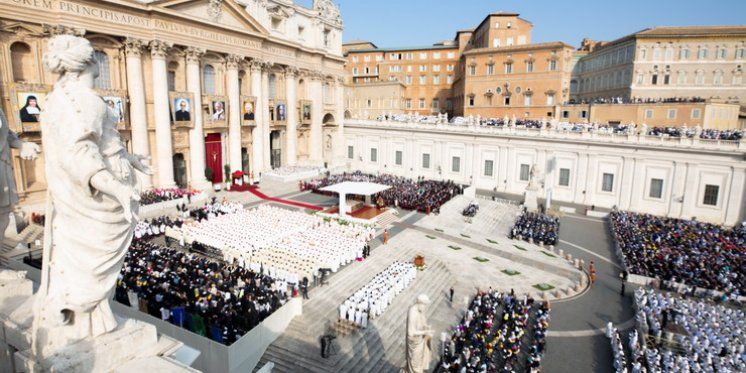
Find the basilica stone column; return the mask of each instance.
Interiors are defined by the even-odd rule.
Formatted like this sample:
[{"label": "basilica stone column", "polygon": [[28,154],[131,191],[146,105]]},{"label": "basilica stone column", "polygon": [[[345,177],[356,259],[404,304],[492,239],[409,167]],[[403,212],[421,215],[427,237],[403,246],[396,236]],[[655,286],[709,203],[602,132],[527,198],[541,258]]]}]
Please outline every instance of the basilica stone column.
[{"label": "basilica stone column", "polygon": [[[130,104],[129,118],[130,122],[132,138],[132,149],[135,154],[146,156],[150,156],[149,138],[147,124],[147,117],[142,65],[142,50],[145,44],[142,40],[131,38],[127,38],[125,42],[126,66],[128,93]],[[143,190],[147,190],[152,188],[152,176],[137,172],[137,176]]]},{"label": "basilica stone column", "polygon": [[311,81],[310,84],[310,98],[312,102],[312,107],[311,124],[309,140],[309,147],[310,163],[313,165],[323,165],[322,143],[323,131],[322,127],[323,115],[323,99],[322,80],[323,76],[321,72],[315,71],[310,74]]},{"label": "basilica stone column", "polygon": [[291,166],[296,165],[297,161],[297,133],[298,119],[296,88],[296,78],[298,74],[298,70],[293,67],[287,67],[285,70],[287,108],[286,141],[287,164]]},{"label": "basilica stone column", "polygon": [[259,172],[263,172],[263,144],[262,140],[264,136],[262,126],[266,112],[263,108],[261,100],[262,94],[262,70],[263,62],[259,60],[253,59],[250,64],[251,82],[251,95],[256,98],[255,107],[255,125],[252,131],[252,171],[255,177],[259,177]]},{"label": "basilica stone column", "polygon": [[167,52],[171,49],[171,44],[157,40],[152,40],[150,44],[152,64],[152,69],[154,114],[156,133],[157,169],[160,187],[175,187],[173,168],[172,147],[172,140],[169,103],[168,88],[166,56]]},{"label": "basilica stone column", "polygon": [[200,60],[205,51],[199,48],[190,47],[185,50],[186,54],[186,70],[187,90],[193,94],[194,98],[192,104],[191,112],[194,123],[193,129],[189,131],[190,154],[191,181],[192,187],[203,190],[207,190],[211,189],[211,182],[205,178],[205,151],[203,123],[201,80]]},{"label": "basilica stone column", "polygon": [[346,143],[344,135],[344,115],[345,111],[344,88],[344,77],[337,77],[335,89],[336,96],[335,103],[335,122],[337,126],[332,147],[333,161],[334,165],[341,165],[344,161],[346,148],[345,143]]},{"label": "basilica stone column", "polygon": [[272,170],[271,159],[270,134],[270,117],[268,112],[269,108],[269,73],[271,72],[272,64],[270,63],[265,63],[262,70],[261,79],[261,85],[262,89],[261,96],[261,106],[256,110],[262,112],[263,121],[261,123],[263,136],[259,139],[262,144],[262,155],[264,170]]},{"label": "basilica stone column", "polygon": [[244,56],[230,55],[226,57],[227,65],[227,89],[229,105],[229,161],[231,172],[242,170],[241,147],[241,104],[238,67]]}]

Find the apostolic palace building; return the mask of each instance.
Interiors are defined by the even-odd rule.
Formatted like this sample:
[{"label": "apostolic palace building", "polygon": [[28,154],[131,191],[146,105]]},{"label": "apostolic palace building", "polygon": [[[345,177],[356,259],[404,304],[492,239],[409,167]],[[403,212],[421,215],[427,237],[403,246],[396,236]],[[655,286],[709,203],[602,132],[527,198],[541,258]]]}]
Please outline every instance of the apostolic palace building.
[{"label": "apostolic palace building", "polygon": [[[13,129],[24,138],[40,142],[39,117],[19,115],[32,96],[41,105],[55,78],[44,69],[41,61],[48,39],[55,34],[65,33],[83,36],[94,44],[100,75],[95,85],[109,105],[120,114],[119,128],[131,152],[152,156],[155,176],[142,180],[143,186],[207,186],[206,175],[219,184],[226,176],[224,172],[242,171],[255,174],[282,165],[331,163],[342,135],[343,95],[342,21],[338,9],[328,0],[314,1],[311,9],[296,5],[290,1],[268,0],[1,0],[0,5],[0,51],[2,108],[7,113]],[[20,197],[38,194],[46,189],[42,157],[36,161],[22,161],[16,156],[14,166]]]}]

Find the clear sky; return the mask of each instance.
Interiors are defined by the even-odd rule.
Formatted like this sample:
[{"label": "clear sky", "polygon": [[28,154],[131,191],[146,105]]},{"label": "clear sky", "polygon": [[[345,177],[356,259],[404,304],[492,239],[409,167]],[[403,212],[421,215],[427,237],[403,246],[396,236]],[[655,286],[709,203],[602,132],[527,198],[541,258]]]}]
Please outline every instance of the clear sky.
[{"label": "clear sky", "polygon": [[[441,40],[453,39],[457,30],[476,27],[489,12],[508,11],[520,13],[522,18],[533,23],[532,42],[562,41],[577,47],[585,36],[595,40],[612,40],[648,27],[658,26],[705,25],[746,25],[746,0],[334,0],[340,7],[344,23],[344,41],[359,39],[373,41],[378,47],[396,47],[420,45],[428,45]],[[310,3],[310,0],[296,0],[300,3]]]}]

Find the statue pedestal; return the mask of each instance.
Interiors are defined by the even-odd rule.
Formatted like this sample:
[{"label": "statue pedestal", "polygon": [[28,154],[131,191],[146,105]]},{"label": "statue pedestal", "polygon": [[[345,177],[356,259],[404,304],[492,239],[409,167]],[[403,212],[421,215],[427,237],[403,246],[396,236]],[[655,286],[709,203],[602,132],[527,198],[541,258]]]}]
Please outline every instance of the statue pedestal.
[{"label": "statue pedestal", "polygon": [[64,347],[52,355],[42,360],[32,360],[31,355],[31,332],[34,299],[32,281],[23,277],[24,272],[0,271],[0,355],[0,372],[118,372],[123,371],[192,372],[197,371],[164,355],[179,349],[184,344],[163,336],[159,337],[154,325],[130,319],[118,319],[119,326],[111,332],[95,338],[86,339]]},{"label": "statue pedestal", "polygon": [[529,212],[538,212],[538,190],[532,189],[526,189],[524,196],[524,205]]}]

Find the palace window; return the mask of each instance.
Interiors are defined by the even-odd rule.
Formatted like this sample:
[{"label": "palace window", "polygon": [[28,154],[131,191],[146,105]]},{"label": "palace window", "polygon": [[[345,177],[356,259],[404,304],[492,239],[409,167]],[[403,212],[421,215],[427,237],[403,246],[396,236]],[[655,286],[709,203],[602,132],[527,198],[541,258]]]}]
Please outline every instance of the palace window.
[{"label": "palace window", "polygon": [[433,84],[438,85],[440,84],[440,77],[439,75],[435,75],[434,77],[433,75]]},{"label": "palace window", "polygon": [[373,162],[377,162],[377,148],[371,148],[370,151],[370,161]]},{"label": "palace window", "polygon": [[676,119],[677,113],[677,109],[669,109],[667,113],[667,118],[670,119]]},{"label": "palace window", "polygon": [[347,155],[348,159],[353,159],[354,157],[354,147],[350,145],[350,146],[347,147]]},{"label": "palace window", "polygon": [[646,119],[652,119],[653,117],[653,110],[649,109],[645,111],[645,115]]},{"label": "palace window", "polygon": [[603,173],[602,178],[602,191],[605,192],[612,192],[613,190],[614,178],[614,174],[608,173]]},{"label": "palace window", "polygon": [[548,94],[546,95],[547,105],[554,105],[554,94]]},{"label": "palace window", "polygon": [[679,72],[677,78],[677,85],[686,85],[686,73],[682,71],[683,72]]},{"label": "palace window", "polygon": [[550,61],[549,62],[549,71],[556,71],[557,69],[557,62],[556,60],[552,60]]},{"label": "palace window", "polygon": [[430,154],[426,153],[423,153],[422,156],[422,168],[427,169],[431,168],[430,167]]},{"label": "palace window", "polygon": [[447,84],[452,84],[453,82],[453,75],[447,75],[446,80]]},{"label": "palace window", "polygon": [[713,83],[715,85],[722,85],[723,83],[723,71],[721,70],[717,70],[714,72]]},{"label": "palace window", "polygon": [[695,84],[698,85],[704,85],[705,83],[705,75],[703,71],[702,70],[698,70],[696,73],[695,80]]},{"label": "palace window", "polygon": [[527,164],[520,164],[520,168],[519,179],[521,181],[529,181],[530,170],[530,166]]},{"label": "palace window", "polygon": [[698,59],[706,59],[708,56],[708,49],[706,48],[700,48],[698,52]]},{"label": "palace window", "polygon": [[485,160],[484,167],[484,176],[488,176],[489,177],[493,176],[494,165],[494,161],[492,160]]},{"label": "palace window", "polygon": [[475,65],[471,65],[470,67],[469,65],[469,75],[474,76],[476,75],[476,67]]},{"label": "palace window", "polygon": [[532,96],[528,95],[526,96],[524,96],[524,106],[531,106],[532,104]]},{"label": "palace window", "polygon": [[475,100],[474,96],[470,96],[469,99],[469,106],[473,107],[475,104]]},{"label": "palace window", "polygon": [[437,99],[433,99],[431,104],[432,109],[437,110],[439,109],[439,99],[435,98]]},{"label": "palace window", "polygon": [[703,199],[703,204],[711,206],[717,206],[718,202],[719,186],[715,185],[706,184],[705,187]]},{"label": "palace window", "polygon": [[696,109],[692,109],[691,116],[692,119],[699,119],[701,115],[701,110],[698,108],[694,108]]},{"label": "palace window", "polygon": [[399,150],[395,151],[395,164],[398,165],[402,165],[403,163],[403,152]]},{"label": "palace window", "polygon": [[209,95],[216,95],[215,86],[215,70],[213,66],[208,64],[204,66],[203,71],[203,84],[205,93]]},{"label": "palace window", "polygon": [[108,56],[104,52],[98,51],[94,51],[94,60],[98,66],[99,76],[95,79],[94,83],[94,87],[98,89],[111,89],[110,69],[109,60]]},{"label": "palace window", "polygon": [[570,185],[570,169],[566,168],[560,168],[559,173],[559,180],[558,182],[559,186],[564,186],[566,187]]},{"label": "palace window", "polygon": [[663,186],[663,180],[661,179],[660,179],[655,178],[651,179],[650,184],[649,197],[652,198],[658,199],[662,198]]},{"label": "palace window", "polygon": [[690,50],[687,48],[682,48],[680,51],[679,59],[682,60],[688,60],[690,57]]},{"label": "palace window", "polygon": [[421,109],[424,109],[426,103],[424,98],[420,98],[422,99],[419,99],[419,103],[418,107]]},{"label": "palace window", "polygon": [[405,102],[405,106],[407,109],[411,109],[412,107],[412,100],[410,99],[406,99]]},{"label": "palace window", "polygon": [[456,156],[452,157],[452,172],[456,172],[456,173],[460,172],[460,161],[461,163],[460,157]]},{"label": "palace window", "polygon": [[439,65],[434,65],[433,68],[433,72],[440,72],[441,70],[441,66]]},{"label": "palace window", "polygon": [[534,65],[532,61],[527,61],[526,64],[526,72],[531,73],[529,72],[533,72],[533,69]]},{"label": "palace window", "polygon": [[512,63],[505,63],[505,73],[507,74],[511,74],[513,70],[513,66]]},{"label": "palace window", "polygon": [[487,75],[493,75],[494,73],[494,65],[487,65]]},{"label": "palace window", "polygon": [[426,83],[426,76],[423,75],[419,77],[419,85],[425,85]]}]

